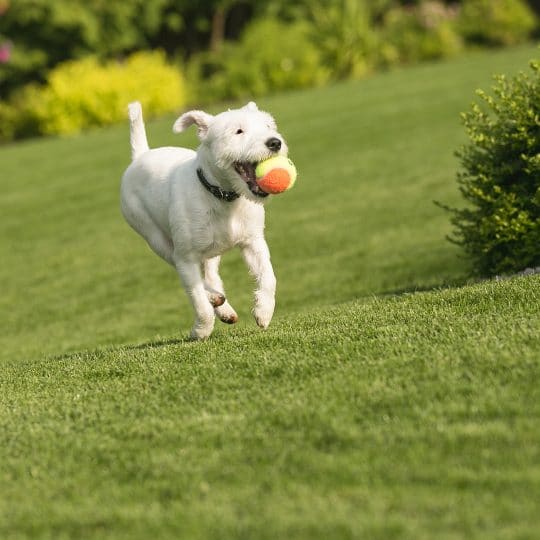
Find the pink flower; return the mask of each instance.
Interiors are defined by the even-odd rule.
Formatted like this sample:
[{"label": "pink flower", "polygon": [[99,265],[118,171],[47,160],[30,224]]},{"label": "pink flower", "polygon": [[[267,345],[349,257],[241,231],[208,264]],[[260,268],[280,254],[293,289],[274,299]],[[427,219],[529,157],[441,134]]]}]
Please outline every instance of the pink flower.
[{"label": "pink flower", "polygon": [[11,56],[11,50],[12,46],[10,42],[6,42],[0,45],[0,64],[8,62]]}]

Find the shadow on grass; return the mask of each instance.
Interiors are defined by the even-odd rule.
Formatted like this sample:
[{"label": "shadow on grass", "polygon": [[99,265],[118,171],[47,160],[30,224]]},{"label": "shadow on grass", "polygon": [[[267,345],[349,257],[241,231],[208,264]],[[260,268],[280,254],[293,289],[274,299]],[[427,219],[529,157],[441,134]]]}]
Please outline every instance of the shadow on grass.
[{"label": "shadow on grass", "polygon": [[412,284],[404,287],[392,289],[383,290],[375,292],[370,296],[382,297],[399,296],[421,292],[428,292],[452,289],[475,284],[489,278],[472,277],[464,275],[453,279],[445,280],[434,284],[426,285],[417,284],[419,285]]},{"label": "shadow on grass", "polygon": [[95,360],[116,351],[126,351],[151,350],[163,347],[164,346],[197,343],[187,337],[183,338],[169,338],[157,340],[153,340],[137,344],[123,344],[104,346],[89,350],[68,352],[60,355],[52,355],[47,357],[47,360],[53,361],[72,360]]}]

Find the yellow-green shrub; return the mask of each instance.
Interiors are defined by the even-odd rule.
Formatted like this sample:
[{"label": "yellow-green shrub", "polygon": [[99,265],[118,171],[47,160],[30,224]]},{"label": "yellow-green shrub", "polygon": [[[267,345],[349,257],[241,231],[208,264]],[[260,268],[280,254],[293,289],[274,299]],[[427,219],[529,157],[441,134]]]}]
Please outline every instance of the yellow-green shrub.
[{"label": "yellow-green shrub", "polygon": [[182,77],[178,69],[167,64],[163,52],[138,52],[122,62],[110,62],[103,64],[93,57],[63,63],[50,72],[44,87],[28,86],[9,104],[0,108],[0,123],[4,123],[3,138],[41,134],[66,134],[75,133],[89,127],[109,124],[126,119],[127,104],[135,99],[141,101],[146,115],[150,116],[164,113],[180,108],[185,104],[186,93]]},{"label": "yellow-green shrub", "polygon": [[513,45],[525,41],[530,38],[531,34],[538,26],[538,19],[525,0],[463,0],[459,23],[461,32],[469,42],[484,45],[498,46]]}]

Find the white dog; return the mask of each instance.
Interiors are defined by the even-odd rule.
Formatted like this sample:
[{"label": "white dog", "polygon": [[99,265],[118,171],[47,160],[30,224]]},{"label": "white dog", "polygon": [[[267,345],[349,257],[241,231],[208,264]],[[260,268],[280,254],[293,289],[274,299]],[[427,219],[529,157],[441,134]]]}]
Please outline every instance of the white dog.
[{"label": "white dog", "polygon": [[256,279],[254,314],[257,324],[264,329],[268,327],[274,312],[276,282],[264,233],[264,202],[268,197],[255,182],[255,166],[261,161],[275,155],[287,155],[287,147],[283,138],[277,131],[274,119],[251,102],[243,108],[228,111],[213,116],[197,109],[179,116],[172,129],[179,133],[195,123],[201,143],[196,151],[175,147],[164,147],[150,150],[147,141],[140,102],[129,104],[132,162],[123,175],[121,190],[121,208],[126,221],[144,237],[153,251],[176,268],[194,309],[195,321],[190,335],[194,339],[206,339],[213,330],[215,314],[225,323],[235,323],[239,317],[227,301],[218,271],[221,253],[239,245],[249,269]]}]

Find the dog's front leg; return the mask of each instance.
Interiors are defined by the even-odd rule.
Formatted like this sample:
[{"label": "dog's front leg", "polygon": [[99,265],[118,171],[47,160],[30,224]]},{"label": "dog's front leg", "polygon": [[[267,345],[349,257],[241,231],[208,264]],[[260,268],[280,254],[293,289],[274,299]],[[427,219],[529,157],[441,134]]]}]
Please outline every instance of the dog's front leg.
[{"label": "dog's front leg", "polygon": [[214,310],[208,299],[201,272],[200,263],[189,261],[182,258],[175,257],[175,266],[184,287],[191,301],[195,314],[195,321],[191,331],[191,339],[203,339],[208,337],[212,332],[214,325]]},{"label": "dog's front leg", "polygon": [[261,328],[266,329],[269,325],[272,318],[275,306],[275,300],[276,280],[271,263],[269,250],[265,239],[259,237],[242,247],[242,253],[251,274],[255,277],[257,285],[255,292],[255,301],[253,313],[257,323]]}]

